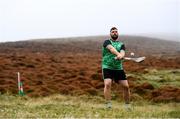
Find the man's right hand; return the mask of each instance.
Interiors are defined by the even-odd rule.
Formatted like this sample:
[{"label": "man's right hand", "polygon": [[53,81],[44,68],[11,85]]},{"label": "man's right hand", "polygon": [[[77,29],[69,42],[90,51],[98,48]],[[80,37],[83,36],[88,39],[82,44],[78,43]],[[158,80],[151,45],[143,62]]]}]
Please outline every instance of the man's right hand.
[{"label": "man's right hand", "polygon": [[117,60],[121,60],[123,57],[124,56],[120,53],[118,53],[118,55],[114,58]]}]

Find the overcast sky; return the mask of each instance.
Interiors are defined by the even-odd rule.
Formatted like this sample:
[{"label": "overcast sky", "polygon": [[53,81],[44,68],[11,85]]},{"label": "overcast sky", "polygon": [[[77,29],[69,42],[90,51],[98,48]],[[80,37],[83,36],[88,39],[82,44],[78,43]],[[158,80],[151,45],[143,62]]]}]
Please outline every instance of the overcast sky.
[{"label": "overcast sky", "polygon": [[22,40],[26,40],[34,38],[44,38],[67,37],[78,36],[109,35],[109,29],[113,26],[118,27],[120,34],[158,34],[175,35],[180,34],[180,0],[0,0],[0,42]]}]

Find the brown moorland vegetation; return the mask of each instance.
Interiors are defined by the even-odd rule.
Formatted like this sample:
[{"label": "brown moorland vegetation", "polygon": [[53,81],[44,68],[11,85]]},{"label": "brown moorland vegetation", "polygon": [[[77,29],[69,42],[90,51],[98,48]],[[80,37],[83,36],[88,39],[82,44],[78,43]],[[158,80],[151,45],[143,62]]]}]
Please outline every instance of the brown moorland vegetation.
[{"label": "brown moorland vegetation", "polygon": [[[103,83],[101,71],[101,49],[103,41],[109,37],[106,36],[96,36],[92,37],[84,37],[68,38],[46,39],[40,39],[24,41],[14,42],[0,43],[0,93],[3,94],[4,93],[17,94],[18,90],[17,85],[17,72],[21,72],[21,77],[26,95],[35,97],[42,96],[47,96],[53,94],[59,94],[79,95],[84,94],[95,95],[99,95],[103,96]],[[147,69],[155,68],[156,69],[180,69],[180,43],[162,40],[152,38],[133,36],[121,36],[120,38],[126,45],[127,52],[127,56],[129,56],[130,52],[134,52],[136,56],[145,56],[147,57],[145,61],[140,63],[135,63],[131,61],[125,61],[124,68],[127,73],[139,73],[143,74],[147,73]],[[147,83],[139,84],[135,82],[141,79],[135,78],[137,77],[128,76],[129,81],[131,90],[134,94],[137,94],[144,98],[146,98],[155,101],[160,101],[164,99],[168,101],[175,101],[179,102],[180,88],[176,87],[172,88],[167,86],[157,89],[154,88],[151,84]],[[117,89],[122,88],[115,85],[112,88]],[[133,98],[137,98],[137,96],[133,94]],[[118,96],[122,93],[118,93]]]}]

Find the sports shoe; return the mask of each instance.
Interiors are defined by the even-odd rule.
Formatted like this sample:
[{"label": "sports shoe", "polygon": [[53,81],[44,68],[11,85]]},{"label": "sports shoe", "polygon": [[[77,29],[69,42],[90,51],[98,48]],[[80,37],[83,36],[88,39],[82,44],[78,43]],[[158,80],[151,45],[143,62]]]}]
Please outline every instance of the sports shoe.
[{"label": "sports shoe", "polygon": [[131,104],[125,104],[124,107],[127,111],[132,111],[132,107]]},{"label": "sports shoe", "polygon": [[110,101],[106,103],[106,109],[111,109],[112,107],[112,103]]}]

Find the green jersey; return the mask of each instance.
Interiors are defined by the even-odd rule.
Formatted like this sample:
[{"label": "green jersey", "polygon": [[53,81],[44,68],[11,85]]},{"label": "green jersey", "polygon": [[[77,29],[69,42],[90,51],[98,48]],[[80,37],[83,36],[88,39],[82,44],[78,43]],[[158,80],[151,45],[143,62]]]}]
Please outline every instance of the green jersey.
[{"label": "green jersey", "polygon": [[123,70],[123,66],[122,64],[123,60],[117,60],[115,59],[116,55],[112,54],[107,48],[106,49],[107,45],[111,44],[119,53],[121,50],[125,50],[125,47],[123,43],[119,41],[112,41],[110,38],[109,40],[105,40],[105,41],[102,48],[102,58],[103,56],[102,61],[102,66],[103,70],[104,68],[116,70]]}]

